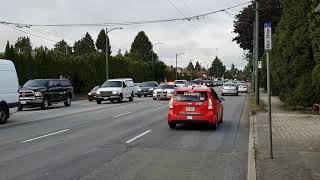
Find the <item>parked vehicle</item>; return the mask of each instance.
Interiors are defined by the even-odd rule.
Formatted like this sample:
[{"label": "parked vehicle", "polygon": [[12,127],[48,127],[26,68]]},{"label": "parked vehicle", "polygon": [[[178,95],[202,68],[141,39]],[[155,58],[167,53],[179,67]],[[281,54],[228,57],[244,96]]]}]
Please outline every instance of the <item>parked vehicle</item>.
[{"label": "parked vehicle", "polygon": [[247,93],[248,91],[247,84],[245,83],[239,83],[237,84],[239,93]]},{"label": "parked vehicle", "polygon": [[96,98],[96,94],[97,90],[101,87],[99,86],[95,86],[88,94],[88,100],[91,101],[95,100]]},{"label": "parked vehicle", "polygon": [[223,96],[227,94],[230,94],[238,96],[238,86],[236,84],[232,83],[227,83],[222,86],[222,90],[221,95]]},{"label": "parked vehicle", "polygon": [[26,82],[23,87],[19,89],[19,102],[20,100],[19,108],[20,112],[24,107],[41,107],[42,111],[46,109],[53,104],[63,102],[66,107],[71,105],[72,100],[74,93],[73,87],[70,82],[66,79],[34,79]]},{"label": "parked vehicle", "polygon": [[156,88],[153,92],[153,98],[154,100],[161,99],[170,99],[173,95],[177,86],[176,85],[164,84],[160,84],[157,89]]},{"label": "parked vehicle", "polygon": [[96,96],[96,100],[97,104],[101,104],[102,101],[110,101],[113,103],[114,101],[118,101],[119,103],[123,101],[123,99],[129,99],[129,101],[133,101],[134,97],[134,93],[135,89],[133,81],[131,78],[124,78],[122,79],[112,79],[105,81],[105,82],[97,91]]},{"label": "parked vehicle", "polygon": [[174,86],[175,85],[178,87],[186,87],[186,84],[187,80],[175,80],[174,82]]},{"label": "parked vehicle", "polygon": [[197,84],[195,84],[195,83],[191,81],[188,81],[185,83],[186,87],[191,87]]},{"label": "parked vehicle", "polygon": [[216,129],[219,123],[223,123],[223,106],[221,102],[225,99],[219,98],[215,91],[211,88],[205,87],[201,87],[194,87],[178,88],[175,93],[169,104],[168,119],[168,123],[170,128],[176,128],[176,125],[180,123],[203,123],[207,124],[214,129]]},{"label": "parked vehicle", "polygon": [[142,84],[141,91],[137,93],[137,96],[140,97],[143,95],[144,97],[151,96],[153,95],[153,91],[158,87],[158,83],[154,81],[150,81],[148,82],[143,82]]},{"label": "parked vehicle", "polygon": [[17,109],[19,102],[19,96],[18,92],[19,86],[18,79],[15,67],[13,63],[9,60],[0,59],[0,124],[2,124],[6,123],[10,116],[12,114],[16,112],[18,108]]}]

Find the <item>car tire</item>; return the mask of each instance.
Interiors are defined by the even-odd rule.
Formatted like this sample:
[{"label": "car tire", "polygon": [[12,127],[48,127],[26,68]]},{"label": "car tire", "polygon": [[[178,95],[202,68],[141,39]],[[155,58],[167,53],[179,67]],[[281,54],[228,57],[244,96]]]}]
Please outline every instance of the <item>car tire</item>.
[{"label": "car tire", "polygon": [[71,106],[72,100],[71,96],[69,95],[64,103],[65,107],[67,107]]},{"label": "car tire", "polygon": [[41,105],[41,109],[44,110],[48,109],[50,103],[49,98],[45,96]]},{"label": "car tire", "polygon": [[0,124],[5,124],[6,123],[9,116],[9,112],[8,109],[3,106],[0,106]]},{"label": "car tire", "polygon": [[114,103],[114,100],[112,99],[109,101],[112,103]]},{"label": "car tire", "polygon": [[133,91],[130,97],[129,96],[129,101],[131,101],[132,102],[134,98]]},{"label": "car tire", "polygon": [[141,98],[141,95],[136,95],[140,98]]},{"label": "car tire", "polygon": [[144,97],[147,97],[149,95],[144,95]]},{"label": "car tire", "polygon": [[[219,123],[221,124],[221,123],[223,123],[223,112],[222,113]],[[223,111],[223,110],[222,110]]]},{"label": "car tire", "polygon": [[175,129],[176,128],[176,124],[174,123],[168,123],[168,124],[170,128],[171,129]]},{"label": "car tire", "polygon": [[122,103],[123,99],[123,95],[121,93],[118,99],[118,103]]},{"label": "car tire", "polygon": [[90,103],[91,101],[92,103],[92,99],[88,99]]},{"label": "car tire", "polygon": [[96,99],[97,104],[101,104],[102,100],[100,99]]},{"label": "car tire", "polygon": [[236,96],[239,96],[239,93],[237,93]]},{"label": "car tire", "polygon": [[22,111],[23,109],[23,104],[22,106],[19,102],[18,109],[18,111]]},{"label": "car tire", "polygon": [[157,98],[153,97],[153,100],[157,100]]}]

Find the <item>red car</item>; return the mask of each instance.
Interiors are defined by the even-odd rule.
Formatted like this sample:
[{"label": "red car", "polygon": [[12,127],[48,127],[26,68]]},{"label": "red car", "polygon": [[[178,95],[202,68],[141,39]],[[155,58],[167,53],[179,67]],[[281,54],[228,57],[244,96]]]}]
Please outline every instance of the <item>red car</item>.
[{"label": "red car", "polygon": [[223,119],[223,106],[221,102],[225,100],[219,97],[215,91],[211,88],[200,86],[194,86],[192,87],[188,87],[178,88],[175,93],[169,104],[168,119],[168,123],[170,128],[172,129],[176,128],[176,124],[183,123],[203,123],[208,124],[211,128],[216,129],[218,125],[218,123],[222,123]]},{"label": "red car", "polygon": [[101,87],[99,86],[95,86],[88,94],[88,100],[91,101],[95,100],[96,98],[96,94],[97,90]]}]

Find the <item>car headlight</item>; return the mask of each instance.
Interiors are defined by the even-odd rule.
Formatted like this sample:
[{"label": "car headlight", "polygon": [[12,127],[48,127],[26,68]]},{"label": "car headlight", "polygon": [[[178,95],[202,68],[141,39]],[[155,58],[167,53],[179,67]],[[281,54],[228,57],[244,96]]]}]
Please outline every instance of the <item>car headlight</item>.
[{"label": "car headlight", "polygon": [[34,95],[38,97],[41,97],[42,95],[42,93],[40,92],[35,92]]},{"label": "car headlight", "polygon": [[138,88],[137,91],[141,91],[141,88]]},{"label": "car headlight", "polygon": [[91,94],[92,93],[88,93],[89,97]]},{"label": "car headlight", "polygon": [[101,94],[100,90],[99,92],[98,90],[96,94]]},{"label": "car headlight", "polygon": [[151,88],[148,90],[152,91],[155,89]]},{"label": "car headlight", "polygon": [[112,94],[119,94],[119,92],[117,91],[113,91]]}]

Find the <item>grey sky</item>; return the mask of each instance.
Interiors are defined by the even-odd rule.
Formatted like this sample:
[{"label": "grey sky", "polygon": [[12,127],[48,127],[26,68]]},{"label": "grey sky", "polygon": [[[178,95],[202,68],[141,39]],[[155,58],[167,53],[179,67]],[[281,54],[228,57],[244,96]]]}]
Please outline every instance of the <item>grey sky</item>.
[{"label": "grey sky", "polygon": [[[243,50],[238,47],[231,39],[235,36],[232,32],[233,26],[233,18],[225,13],[218,13],[199,20],[191,21],[184,21],[156,24],[127,26],[123,26],[123,30],[114,31],[109,34],[113,53],[116,53],[119,48],[129,50],[132,42],[137,33],[142,30],[146,32],[153,44],[160,42],[165,44],[154,47],[154,51],[158,54],[161,60],[170,65],[175,65],[175,52],[183,52],[186,53],[179,58],[178,66],[186,66],[191,58],[198,58],[204,67],[211,62],[215,56],[219,56],[225,65],[229,68],[233,62],[237,67],[242,68],[247,64],[243,57]],[[11,0],[4,2],[0,9],[0,21],[8,21],[24,23],[44,24],[65,23],[98,23],[149,20],[183,17],[167,0],[56,0]],[[52,40],[57,41],[64,38],[71,45],[77,40],[84,36],[85,32],[89,32],[95,40],[102,27],[35,27],[30,29],[22,29],[24,30]],[[182,12],[185,16],[190,16],[224,8],[247,1],[245,0],[171,0]],[[8,39],[13,44],[18,37],[26,34],[8,28],[0,24],[0,51],[4,51],[5,45]],[[44,45],[52,48],[54,42],[45,40],[29,35],[32,41],[33,47]],[[238,8],[227,11],[232,14],[236,14],[243,8]]]}]

